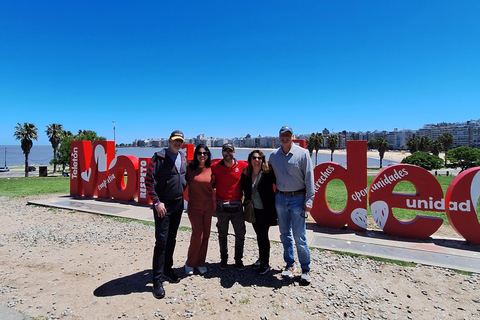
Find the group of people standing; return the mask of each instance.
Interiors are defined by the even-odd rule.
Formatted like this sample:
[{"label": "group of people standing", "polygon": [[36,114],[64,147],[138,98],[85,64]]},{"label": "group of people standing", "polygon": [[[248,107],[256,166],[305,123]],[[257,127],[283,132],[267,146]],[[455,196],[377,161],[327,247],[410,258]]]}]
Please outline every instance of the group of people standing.
[{"label": "group of people standing", "polygon": [[234,230],[235,238],[234,259],[237,270],[244,271],[243,254],[246,229],[243,213],[242,201],[253,201],[255,216],[253,227],[256,233],[259,252],[259,259],[252,265],[258,274],[264,275],[270,271],[270,242],[268,234],[271,226],[279,224],[280,236],[284,249],[284,260],[286,264],[281,276],[291,278],[295,275],[294,240],[301,269],[300,281],[305,284],[310,283],[310,254],[306,239],[306,218],[312,207],[314,195],[313,165],[308,150],[300,147],[293,143],[293,129],[284,125],[279,132],[281,147],[272,152],[267,162],[264,152],[255,149],[249,154],[247,162],[235,160],[235,147],[228,142],[222,146],[222,160],[212,163],[210,149],[202,144],[196,146],[193,160],[187,165],[184,153],[180,150],[184,140],[183,132],[177,130],[172,132],[169,139],[169,146],[154,154],[150,162],[147,172],[146,184],[149,195],[152,200],[155,223],[155,243],[153,259],[153,295],[159,299],[165,296],[163,281],[179,282],[180,278],[173,270],[173,256],[177,232],[183,210],[183,194],[188,184],[188,215],[192,228],[190,243],[184,268],[187,275],[192,275],[195,271],[203,275],[208,271],[205,265],[213,211],[216,213],[220,255],[219,269],[224,270],[228,267],[228,229],[231,221]]}]

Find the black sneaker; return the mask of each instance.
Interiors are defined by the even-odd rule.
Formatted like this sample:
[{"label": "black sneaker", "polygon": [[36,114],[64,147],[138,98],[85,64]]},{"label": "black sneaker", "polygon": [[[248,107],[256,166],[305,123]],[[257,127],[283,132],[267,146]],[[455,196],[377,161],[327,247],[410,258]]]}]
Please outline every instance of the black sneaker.
[{"label": "black sneaker", "polygon": [[161,299],[165,297],[165,291],[163,285],[161,281],[157,281],[153,286],[153,296],[158,299]]},{"label": "black sneaker", "polygon": [[238,271],[242,271],[245,270],[245,267],[242,261],[240,260],[236,262],[235,265]]},{"label": "black sneaker", "polygon": [[220,270],[226,270],[227,268],[227,260],[222,259],[219,266]]},{"label": "black sneaker", "polygon": [[172,283],[178,283],[180,282],[180,278],[177,276],[173,270],[169,270],[169,271],[164,272],[164,277],[165,275],[166,280]]},{"label": "black sneaker", "polygon": [[258,270],[260,268],[261,264],[261,262],[259,258],[253,265],[252,263],[252,267],[254,270]]},{"label": "black sneaker", "polygon": [[270,267],[267,263],[267,265],[263,265],[263,264],[257,269],[257,273],[260,275],[264,275],[270,271]]}]

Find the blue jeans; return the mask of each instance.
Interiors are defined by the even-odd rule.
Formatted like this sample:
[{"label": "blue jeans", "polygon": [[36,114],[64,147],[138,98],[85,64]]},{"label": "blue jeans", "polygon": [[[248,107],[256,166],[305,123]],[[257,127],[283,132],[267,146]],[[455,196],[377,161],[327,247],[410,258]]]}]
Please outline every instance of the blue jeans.
[{"label": "blue jeans", "polygon": [[295,262],[294,257],[293,238],[297,249],[297,254],[302,270],[310,271],[310,253],[306,239],[306,219],[303,208],[305,201],[305,195],[292,196],[288,196],[277,193],[275,199],[275,203],[278,216],[278,223],[280,232],[280,236],[284,249],[284,260],[288,266],[293,266]]}]

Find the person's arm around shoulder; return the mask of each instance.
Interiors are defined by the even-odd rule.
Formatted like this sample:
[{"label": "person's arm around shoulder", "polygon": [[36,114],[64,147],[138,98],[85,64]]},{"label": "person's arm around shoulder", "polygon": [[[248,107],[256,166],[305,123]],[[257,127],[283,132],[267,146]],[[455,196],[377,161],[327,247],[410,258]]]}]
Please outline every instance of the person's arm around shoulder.
[{"label": "person's arm around shoulder", "polygon": [[304,211],[306,212],[310,212],[313,206],[313,202],[315,195],[314,183],[314,179],[313,164],[309,154],[308,152],[304,153],[305,159],[305,177],[306,197],[304,207]]},{"label": "person's arm around shoulder", "polygon": [[251,180],[247,174],[246,169],[245,167],[241,175],[241,184],[244,201],[246,200],[250,200],[251,198]]}]

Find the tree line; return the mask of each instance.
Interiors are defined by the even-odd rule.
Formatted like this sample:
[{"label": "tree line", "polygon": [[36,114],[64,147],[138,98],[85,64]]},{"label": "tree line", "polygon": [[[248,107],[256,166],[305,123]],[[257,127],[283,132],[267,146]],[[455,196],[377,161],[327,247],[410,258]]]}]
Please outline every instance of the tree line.
[{"label": "tree line", "polygon": [[[427,136],[411,138],[407,142],[407,147],[411,154],[410,156],[402,160],[402,163],[406,163],[420,166],[428,170],[436,170],[444,167],[447,168],[459,168],[463,171],[473,167],[480,166],[480,149],[464,146],[458,147],[451,149],[455,139],[451,133],[444,133],[436,140],[432,140]],[[445,155],[443,160],[438,156],[442,150],[445,154]]]},{"label": "tree line", "polygon": [[[406,144],[411,155],[403,159],[401,163],[413,164],[424,168],[428,170],[436,170],[443,167],[450,168],[460,168],[462,171],[472,167],[480,166],[480,150],[476,148],[466,147],[459,147],[450,149],[454,141],[453,135],[449,133],[444,133],[436,140],[432,140],[426,136],[413,138],[409,139]],[[53,148],[53,157],[49,164],[54,166],[54,173],[57,172],[57,166],[62,165],[63,169],[70,164],[71,145],[71,141],[85,141],[106,140],[105,137],[98,136],[95,131],[87,130],[78,130],[76,136],[69,131],[63,129],[63,125],[53,123],[46,126],[45,132]],[[17,123],[14,134],[15,140],[20,140],[22,150],[25,155],[25,177],[28,177],[28,158],[30,151],[33,146],[33,140],[38,140],[38,129],[34,124],[24,122],[23,124]],[[312,133],[307,139],[305,143],[312,157],[314,151],[316,152],[315,165],[318,165],[318,150],[328,148],[331,152],[331,160],[333,163],[333,155],[340,141],[340,137],[336,134],[331,134],[324,138],[323,133]],[[381,169],[385,152],[389,149],[389,142],[384,138],[376,138],[368,140],[367,144],[368,148],[377,149],[379,153]],[[445,152],[445,158],[442,160],[439,156],[441,151]]]},{"label": "tree line", "polygon": [[[403,159],[402,163],[417,165],[428,170],[435,170],[443,168],[459,168],[463,171],[469,168],[480,166],[480,150],[476,148],[466,147],[458,147],[451,149],[454,141],[454,136],[450,133],[444,133],[436,140],[432,140],[427,136],[411,138],[407,141],[406,146],[411,154]],[[328,148],[331,152],[331,161],[333,161],[333,154],[339,144],[340,139],[338,135],[332,134],[325,139],[322,133],[317,132],[310,135],[306,141],[307,148],[312,156],[314,151],[316,152],[315,163],[317,166],[318,150]],[[390,149],[388,140],[384,138],[374,138],[367,141],[367,147],[371,149],[377,149],[379,153],[380,163],[379,167],[382,168],[382,164],[385,152]],[[444,160],[440,158],[439,155],[442,150],[445,154]]]},{"label": "tree line", "polygon": [[[63,129],[63,125],[54,123],[46,126],[45,132],[53,148],[53,157],[49,164],[54,165],[54,173],[58,172],[56,167],[61,165],[64,171],[65,167],[70,165],[71,145],[71,141],[79,141],[83,140],[92,142],[96,140],[106,140],[105,137],[98,136],[96,132],[89,130],[78,130],[78,133],[75,135],[70,131]],[[33,146],[33,140],[38,140],[38,129],[34,124],[24,122],[23,125],[19,122],[15,128],[14,137],[21,142],[21,147],[25,157],[25,177],[28,177],[28,159],[30,151]]]}]

